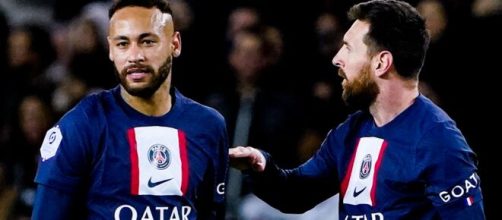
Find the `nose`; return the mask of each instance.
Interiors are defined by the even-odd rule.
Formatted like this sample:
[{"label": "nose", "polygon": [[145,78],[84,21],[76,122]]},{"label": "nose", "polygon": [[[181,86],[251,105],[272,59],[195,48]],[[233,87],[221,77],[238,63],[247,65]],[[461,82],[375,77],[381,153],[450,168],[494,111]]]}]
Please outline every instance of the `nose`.
[{"label": "nose", "polygon": [[129,54],[128,61],[132,63],[142,62],[145,61],[145,57],[144,52],[142,48],[136,45],[132,45],[130,48]]},{"label": "nose", "polygon": [[340,51],[333,57],[332,62],[332,64],[337,67],[340,68],[342,68],[343,64],[341,59],[340,58]]}]

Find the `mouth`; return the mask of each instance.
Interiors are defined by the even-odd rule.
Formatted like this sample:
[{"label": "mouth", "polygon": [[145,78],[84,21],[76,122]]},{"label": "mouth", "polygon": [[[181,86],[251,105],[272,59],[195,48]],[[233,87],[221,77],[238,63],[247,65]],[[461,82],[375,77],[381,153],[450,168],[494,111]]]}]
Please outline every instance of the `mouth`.
[{"label": "mouth", "polygon": [[126,70],[126,77],[133,81],[141,81],[145,78],[151,73],[147,68],[143,67],[132,67],[127,69]]},{"label": "mouth", "polygon": [[140,73],[144,73],[148,72],[148,69],[145,67],[130,67],[126,69],[126,73],[129,74]]},{"label": "mouth", "polygon": [[338,76],[342,78],[344,80],[346,80],[346,77],[344,72],[340,69],[338,71]]}]

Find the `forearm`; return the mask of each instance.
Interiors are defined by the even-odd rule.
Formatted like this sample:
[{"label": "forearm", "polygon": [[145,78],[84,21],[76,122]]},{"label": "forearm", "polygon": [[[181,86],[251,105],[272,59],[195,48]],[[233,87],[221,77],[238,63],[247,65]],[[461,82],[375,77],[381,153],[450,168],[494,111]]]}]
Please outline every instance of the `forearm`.
[{"label": "forearm", "polygon": [[328,176],[325,177],[308,172],[312,167],[313,163],[307,163],[298,168],[289,170],[281,169],[275,165],[271,157],[267,155],[267,164],[263,173],[251,172],[250,176],[252,180],[254,193],[267,203],[285,213],[302,213],[309,210],[322,201],[337,193],[338,191],[338,183],[333,179]]}]

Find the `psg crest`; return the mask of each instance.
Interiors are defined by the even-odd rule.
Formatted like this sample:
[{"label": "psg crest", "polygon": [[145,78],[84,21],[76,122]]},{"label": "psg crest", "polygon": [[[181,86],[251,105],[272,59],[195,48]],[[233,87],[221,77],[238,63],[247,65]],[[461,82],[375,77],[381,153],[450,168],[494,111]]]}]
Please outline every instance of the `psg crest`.
[{"label": "psg crest", "polygon": [[156,145],[152,145],[148,150],[148,154],[147,152],[149,162],[155,167],[160,170],[164,170],[165,169],[169,166],[170,162],[170,154],[169,149],[165,146],[161,144],[154,144]]},{"label": "psg crest", "polygon": [[360,177],[361,179],[365,179],[369,174],[371,170],[372,160],[371,155],[369,154],[367,154],[363,159],[360,171]]}]

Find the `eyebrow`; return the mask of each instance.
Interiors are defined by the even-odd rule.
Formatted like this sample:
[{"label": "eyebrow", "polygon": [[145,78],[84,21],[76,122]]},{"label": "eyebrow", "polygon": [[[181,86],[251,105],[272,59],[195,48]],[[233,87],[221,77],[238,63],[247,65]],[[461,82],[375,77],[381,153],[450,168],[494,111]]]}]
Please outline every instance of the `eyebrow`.
[{"label": "eyebrow", "polygon": [[129,39],[125,36],[117,36],[112,38],[113,41],[123,40],[127,40]]},{"label": "eyebrow", "polygon": [[148,33],[143,33],[139,35],[139,39],[141,39],[155,35],[153,33],[147,32]]},{"label": "eyebrow", "polygon": [[[111,39],[115,41],[120,40],[128,40],[129,38],[129,37],[121,35],[114,37]],[[139,35],[139,39],[141,39],[151,36],[155,35],[149,32],[146,33],[143,33]]]}]

